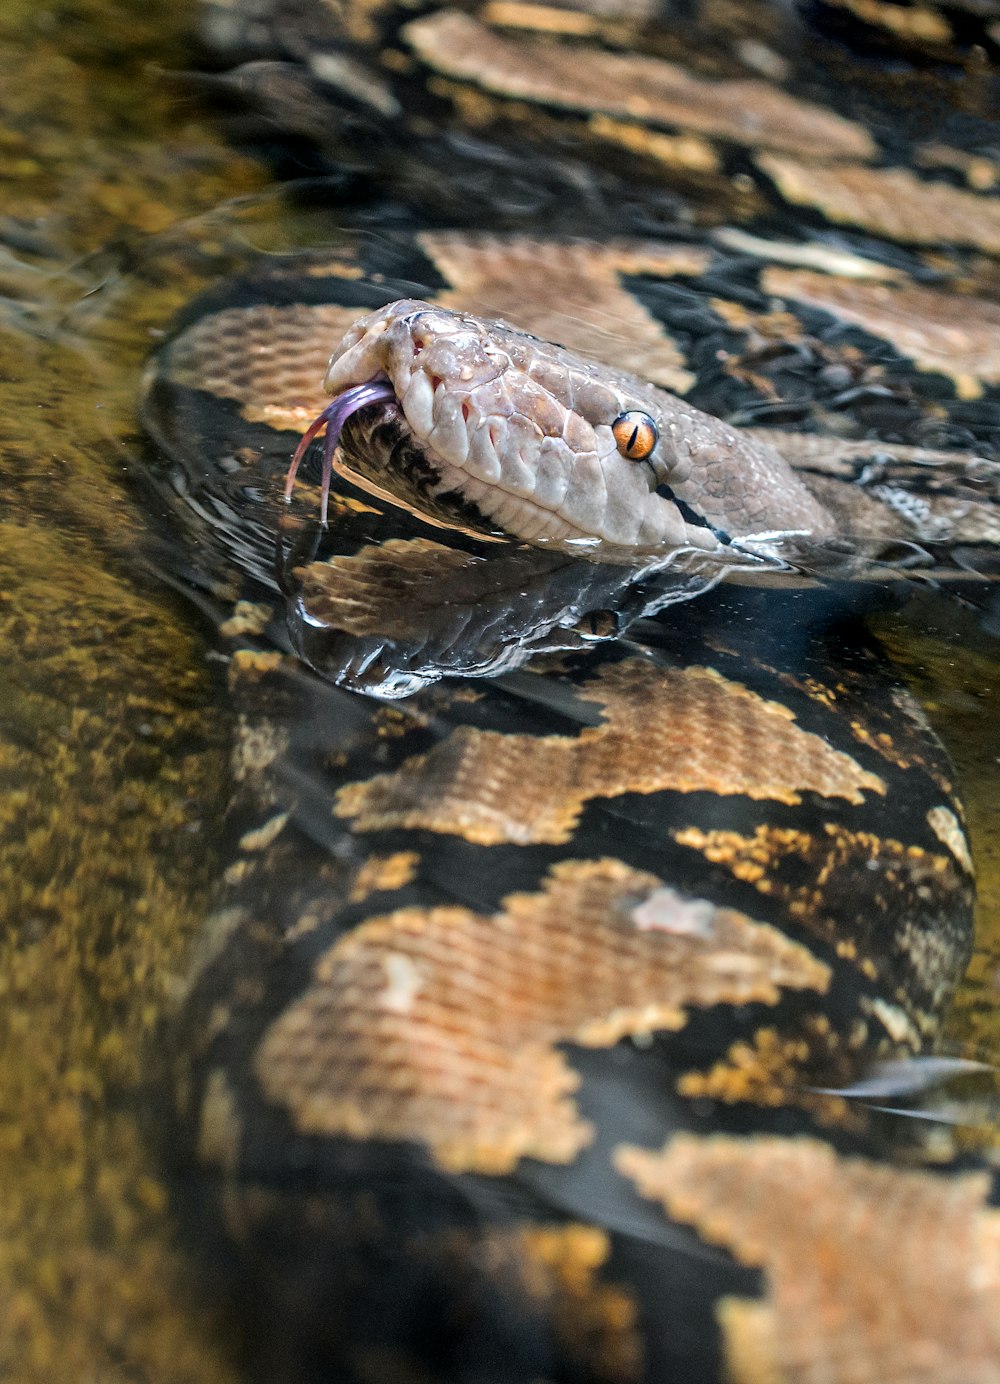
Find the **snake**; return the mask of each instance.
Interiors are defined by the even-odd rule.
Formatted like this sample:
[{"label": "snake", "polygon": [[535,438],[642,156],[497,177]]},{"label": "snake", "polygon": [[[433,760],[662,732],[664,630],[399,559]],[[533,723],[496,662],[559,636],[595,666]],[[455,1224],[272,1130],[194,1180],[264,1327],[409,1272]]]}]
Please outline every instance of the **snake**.
[{"label": "snake", "polygon": [[988,1158],[922,1137],[919,1102],[938,1080],[978,1066],[934,1051],[942,1017],[970,955],[975,873],[954,772],[922,709],[888,664],[863,617],[920,584],[966,583],[992,575],[999,540],[994,258],[1000,251],[988,96],[997,39],[989,5],[914,6],[835,0],[799,17],[767,7],[664,19],[641,6],[493,4],[460,10],[259,2],[205,7],[206,33],[232,66],[218,81],[285,137],[337,205],[338,229],[322,247],[254,261],[189,305],[147,369],[141,411],[153,444],[147,475],[171,527],[157,558],[211,616],[233,717],[230,853],[168,1034],[173,1085],[163,1104],[179,1219],[241,1307],[249,1378],[421,1384],[819,1384],[983,1384],[1000,1379],[1000,1183]]}]

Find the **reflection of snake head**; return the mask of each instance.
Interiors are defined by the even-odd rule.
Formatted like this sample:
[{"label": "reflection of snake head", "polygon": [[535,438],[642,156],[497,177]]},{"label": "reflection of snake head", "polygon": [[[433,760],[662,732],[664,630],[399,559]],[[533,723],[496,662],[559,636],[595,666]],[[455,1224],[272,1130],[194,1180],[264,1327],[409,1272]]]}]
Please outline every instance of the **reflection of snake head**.
[{"label": "reflection of snake head", "polygon": [[[328,455],[347,417],[368,404],[379,404],[376,423],[351,423],[342,441],[345,464],[411,505],[418,494],[432,498],[436,514],[452,501],[466,524],[471,510],[488,526],[530,543],[568,548],[662,553],[682,548],[723,552],[733,538],[780,531],[822,537],[830,533],[830,518],[772,448],[743,435],[662,390],[497,322],[405,299],[358,320],[332,355],[325,386],[336,397],[322,417],[330,423]],[[650,420],[650,451],[629,457],[615,422],[632,411]],[[304,437],[297,459],[324,424],[319,419]]]}]

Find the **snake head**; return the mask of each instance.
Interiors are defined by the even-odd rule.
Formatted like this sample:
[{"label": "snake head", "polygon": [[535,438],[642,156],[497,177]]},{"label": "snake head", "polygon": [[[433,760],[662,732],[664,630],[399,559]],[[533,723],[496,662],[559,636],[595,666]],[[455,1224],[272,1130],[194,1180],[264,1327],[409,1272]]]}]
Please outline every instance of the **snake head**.
[{"label": "snake head", "polygon": [[[423,502],[438,516],[452,504],[465,525],[478,516],[481,527],[525,542],[620,560],[681,551],[724,553],[734,537],[779,530],[821,532],[828,518],[777,453],[654,386],[497,322],[415,300],[398,300],[356,321],[332,355],[325,383],[335,400],[325,413],[338,428],[352,419],[338,439],[346,465],[412,508]],[[368,403],[380,404],[375,426],[363,409]],[[297,459],[322,423],[319,419],[303,440]]]}]

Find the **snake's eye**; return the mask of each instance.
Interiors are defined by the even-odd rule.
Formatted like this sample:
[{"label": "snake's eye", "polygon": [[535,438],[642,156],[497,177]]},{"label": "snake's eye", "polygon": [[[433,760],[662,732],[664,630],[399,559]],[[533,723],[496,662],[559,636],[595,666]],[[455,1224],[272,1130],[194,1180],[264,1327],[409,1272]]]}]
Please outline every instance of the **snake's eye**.
[{"label": "snake's eye", "polygon": [[612,423],[612,430],[618,450],[624,456],[633,460],[643,460],[651,454],[658,441],[658,431],[654,419],[647,413],[637,410],[629,410],[620,414]]}]

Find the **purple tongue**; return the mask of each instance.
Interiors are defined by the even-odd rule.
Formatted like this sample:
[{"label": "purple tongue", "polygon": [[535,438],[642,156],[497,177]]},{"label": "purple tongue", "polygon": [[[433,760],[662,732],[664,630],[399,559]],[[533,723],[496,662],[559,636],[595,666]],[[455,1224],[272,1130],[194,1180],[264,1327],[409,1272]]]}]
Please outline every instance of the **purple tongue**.
[{"label": "purple tongue", "polygon": [[326,525],[334,453],[343,427],[349,417],[359,409],[370,404],[395,400],[396,396],[392,385],[386,378],[351,387],[333,398],[313,422],[309,425],[295,451],[287,474],[284,492],[286,502],[290,501],[297,472],[302,459],[315,437],[325,428],[321,494],[321,524]]}]

